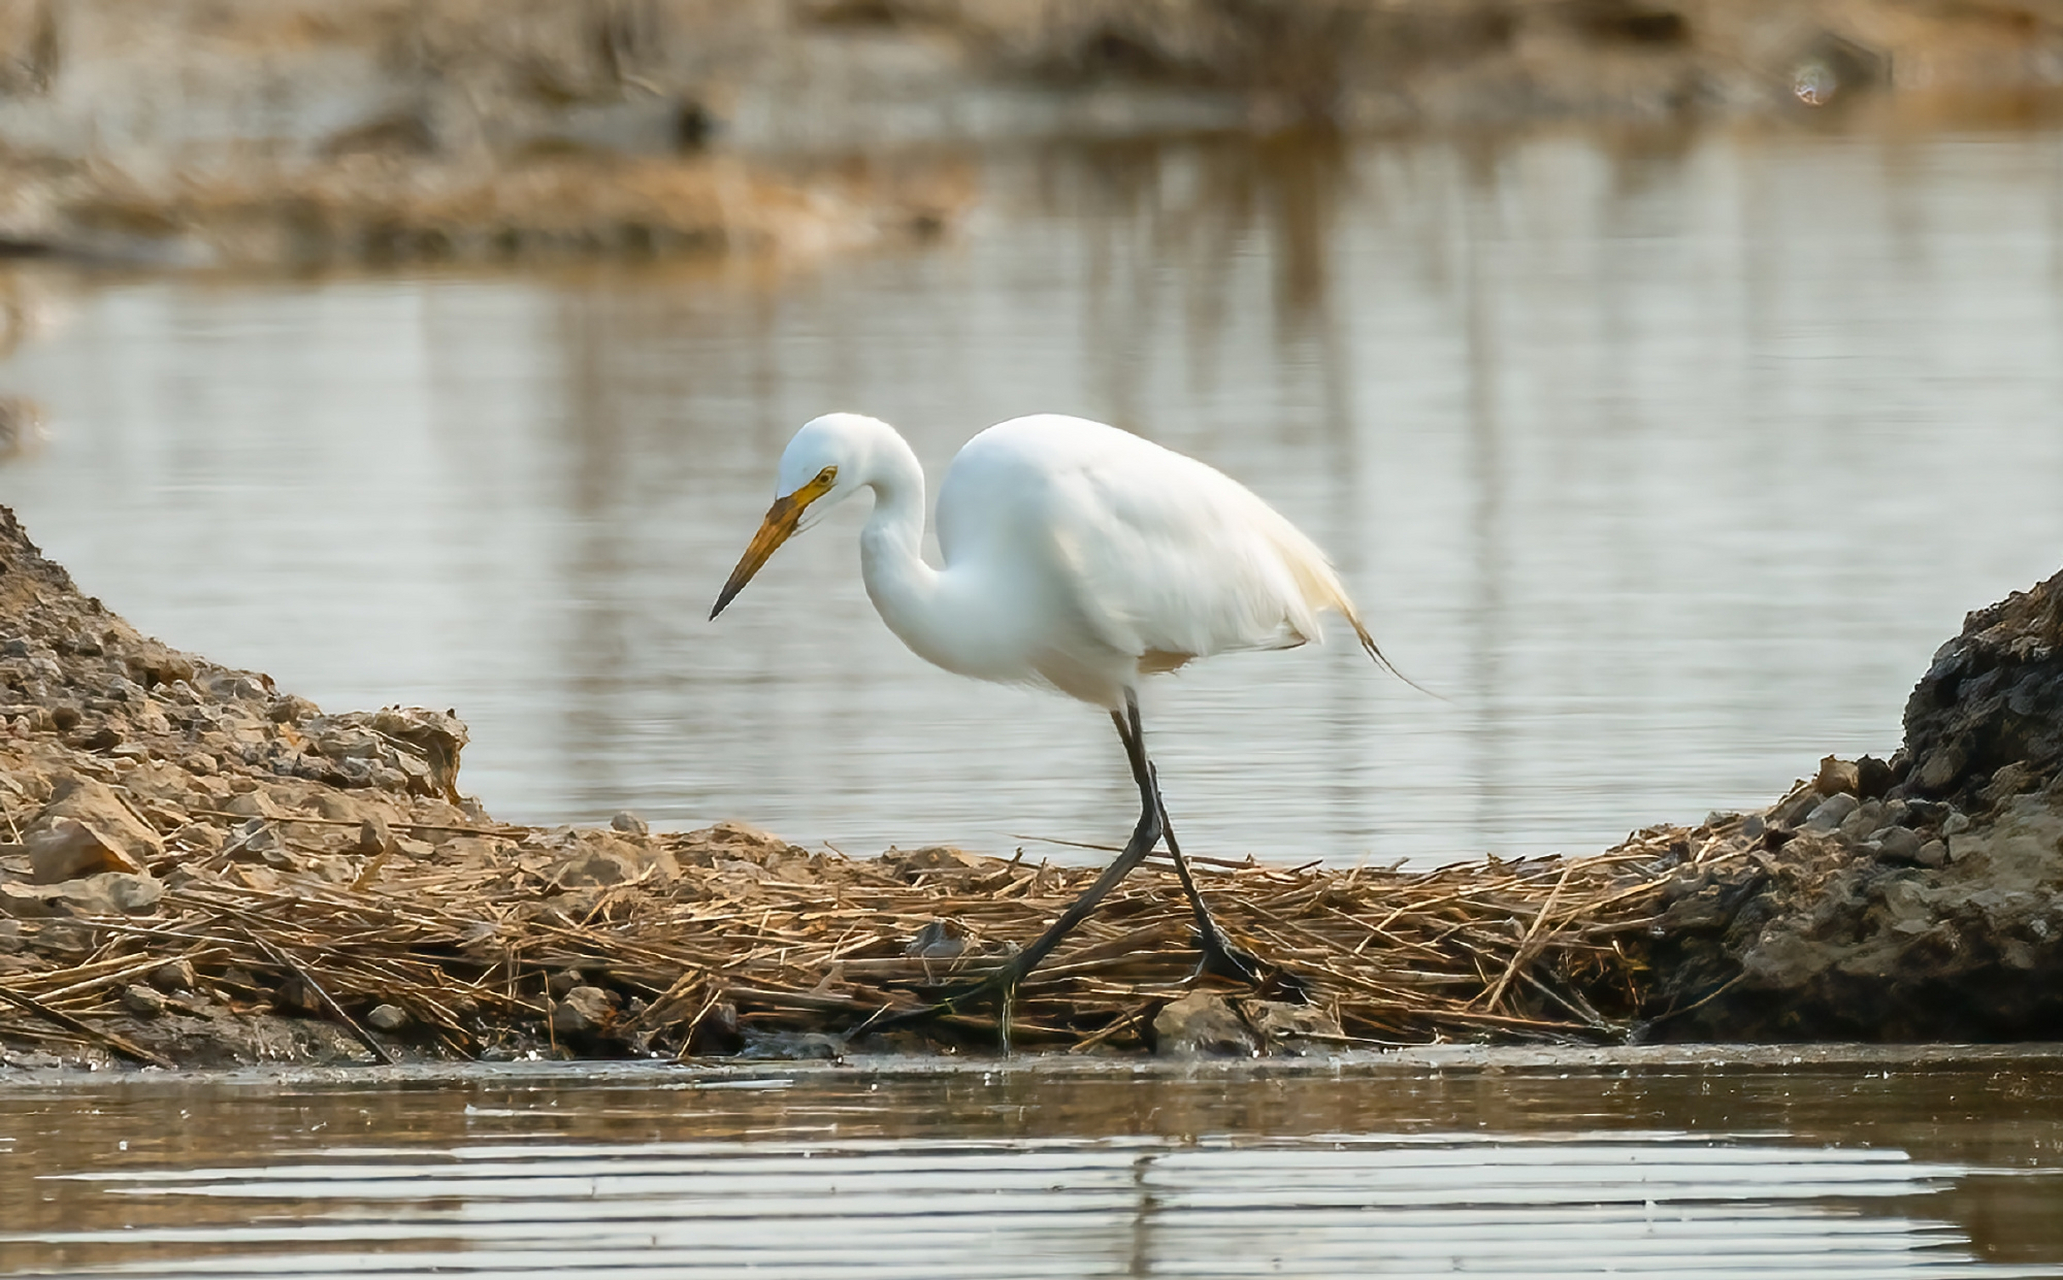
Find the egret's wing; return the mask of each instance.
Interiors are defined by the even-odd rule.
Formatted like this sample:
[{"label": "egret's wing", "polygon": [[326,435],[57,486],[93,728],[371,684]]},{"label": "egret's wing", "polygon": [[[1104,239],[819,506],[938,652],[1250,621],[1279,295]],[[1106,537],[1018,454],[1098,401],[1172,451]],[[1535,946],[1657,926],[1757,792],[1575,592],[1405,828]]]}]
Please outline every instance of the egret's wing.
[{"label": "egret's wing", "polygon": [[1181,659],[1236,650],[1285,647],[1323,638],[1316,613],[1325,607],[1351,611],[1337,578],[1319,550],[1287,520],[1234,480],[1194,460],[1138,440],[1139,448],[1114,449],[1054,477],[1050,526],[1057,559],[1067,567],[1082,618],[1109,644],[1164,669]]}]

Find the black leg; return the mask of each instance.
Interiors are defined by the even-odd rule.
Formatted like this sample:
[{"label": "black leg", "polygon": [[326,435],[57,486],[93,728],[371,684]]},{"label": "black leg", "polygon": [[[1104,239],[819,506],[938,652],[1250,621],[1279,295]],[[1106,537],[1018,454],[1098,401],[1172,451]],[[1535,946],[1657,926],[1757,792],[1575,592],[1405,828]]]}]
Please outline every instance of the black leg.
[{"label": "black leg", "polygon": [[1034,942],[984,979],[947,994],[936,1003],[893,1014],[883,1011],[860,1025],[851,1034],[855,1035],[953,1012],[959,1007],[987,995],[1003,994],[1008,1008],[1008,996],[1027,975],[1056,948],[1159,843],[1162,833],[1161,809],[1137,724],[1136,703],[1129,705],[1130,724],[1123,713],[1113,712],[1134,778],[1140,789],[1142,811],[1128,844],[1088,889]]},{"label": "black leg", "polygon": [[[1201,955],[1197,974],[1212,973],[1265,986],[1271,981],[1270,969],[1260,959],[1232,942],[1217,923],[1199,890],[1190,866],[1180,850],[1157,781],[1157,771],[1149,761],[1147,767],[1155,804],[1162,829],[1162,839],[1174,864],[1178,878],[1192,906]],[[1131,714],[1130,734],[1144,742],[1137,715],[1136,701],[1127,708]]]},{"label": "black leg", "polygon": [[1272,969],[1253,954],[1231,942],[1214,919],[1173,836],[1153,765],[1146,754],[1137,701],[1128,694],[1126,711],[1111,713],[1140,793],[1142,812],[1130,840],[1112,863],[1038,939],[984,979],[949,992],[935,1003],[893,1014],[884,1010],[854,1029],[854,1035],[950,1013],[982,997],[1001,995],[1004,1039],[1007,1048],[1009,1011],[1016,988],[1163,839],[1167,845],[1181,884],[1193,908],[1202,957],[1198,972],[1217,973],[1300,998],[1305,984],[1292,975]]}]

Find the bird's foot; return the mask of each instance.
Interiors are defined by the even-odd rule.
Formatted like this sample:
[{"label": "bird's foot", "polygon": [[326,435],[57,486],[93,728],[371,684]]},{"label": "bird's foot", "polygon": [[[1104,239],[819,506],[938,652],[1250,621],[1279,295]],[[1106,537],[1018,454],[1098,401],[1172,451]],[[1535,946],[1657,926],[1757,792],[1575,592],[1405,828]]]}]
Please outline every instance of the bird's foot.
[{"label": "bird's foot", "polygon": [[1212,922],[1209,928],[1196,930],[1201,957],[1191,981],[1207,976],[1215,976],[1251,984],[1259,995],[1299,1003],[1307,1003],[1310,986],[1305,979],[1287,970],[1268,963],[1252,952],[1233,942]]}]

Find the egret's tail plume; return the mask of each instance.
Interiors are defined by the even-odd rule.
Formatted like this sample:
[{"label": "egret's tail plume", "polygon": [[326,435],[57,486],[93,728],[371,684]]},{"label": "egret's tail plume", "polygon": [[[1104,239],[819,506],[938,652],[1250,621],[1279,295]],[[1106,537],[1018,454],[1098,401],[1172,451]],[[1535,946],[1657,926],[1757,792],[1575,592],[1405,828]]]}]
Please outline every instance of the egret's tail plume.
[{"label": "egret's tail plume", "polygon": [[1342,599],[1340,603],[1340,612],[1353,628],[1362,647],[1379,667],[1421,693],[1445,701],[1441,696],[1425,688],[1401,672],[1382,652],[1371,634],[1351,605]]}]

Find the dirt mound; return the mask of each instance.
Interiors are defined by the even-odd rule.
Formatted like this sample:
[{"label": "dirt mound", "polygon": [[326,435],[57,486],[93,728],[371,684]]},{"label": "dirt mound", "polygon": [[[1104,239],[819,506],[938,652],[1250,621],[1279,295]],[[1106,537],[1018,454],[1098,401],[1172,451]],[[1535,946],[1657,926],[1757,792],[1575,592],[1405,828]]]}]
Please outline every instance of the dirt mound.
[{"label": "dirt mound", "polygon": [[1907,703],[1905,744],[1889,761],[1825,762],[1819,776],[1743,826],[1733,856],[1687,872],[1672,888],[1654,947],[1658,1006],[1686,1010],[1658,1025],[1656,1034],[1679,1039],[2007,1040],[2063,1038],[2063,573],[1970,616],[1961,634],[1943,646]]}]

